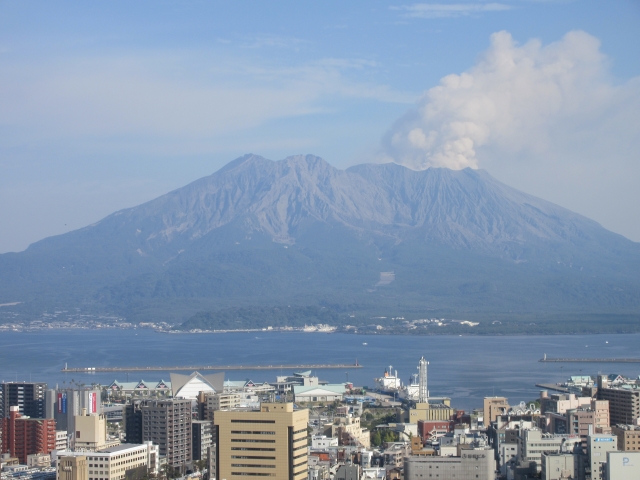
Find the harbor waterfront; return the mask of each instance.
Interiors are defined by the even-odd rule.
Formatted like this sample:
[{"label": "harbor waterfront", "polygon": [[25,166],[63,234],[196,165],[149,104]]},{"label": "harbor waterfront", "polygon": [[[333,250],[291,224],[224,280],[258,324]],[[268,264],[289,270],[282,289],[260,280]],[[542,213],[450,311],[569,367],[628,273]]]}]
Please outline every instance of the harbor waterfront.
[{"label": "harbor waterfront", "polygon": [[[42,381],[63,386],[72,382],[110,384],[115,378],[119,381],[150,381],[167,380],[174,365],[228,365],[359,364],[363,368],[353,369],[320,370],[316,374],[322,379],[334,383],[347,381],[373,389],[374,381],[391,365],[406,385],[416,372],[416,359],[424,356],[429,362],[429,391],[432,396],[449,396],[457,408],[466,409],[476,408],[484,396],[504,395],[514,402],[527,401],[538,397],[540,389],[536,384],[563,382],[571,375],[595,375],[599,373],[615,373],[636,378],[640,373],[640,365],[631,363],[598,363],[567,365],[550,362],[538,362],[544,353],[557,358],[632,358],[638,355],[639,335],[503,336],[392,336],[304,333],[230,333],[223,335],[166,335],[143,329],[114,331],[60,330],[41,332],[1,332],[0,337],[0,381]],[[64,365],[97,367],[165,366],[166,370],[125,372],[63,373]],[[228,371],[224,378],[234,380],[273,381],[276,375],[293,373],[285,368],[276,371],[260,370]]]},{"label": "harbor waterfront", "polygon": [[306,370],[329,369],[343,369],[362,368],[362,366],[357,364],[289,364],[287,365],[204,365],[180,366],[129,366],[107,367],[69,367],[65,366],[61,371],[67,373],[72,372],[83,373],[106,372],[128,372],[165,371],[169,370],[174,371],[234,370]]}]

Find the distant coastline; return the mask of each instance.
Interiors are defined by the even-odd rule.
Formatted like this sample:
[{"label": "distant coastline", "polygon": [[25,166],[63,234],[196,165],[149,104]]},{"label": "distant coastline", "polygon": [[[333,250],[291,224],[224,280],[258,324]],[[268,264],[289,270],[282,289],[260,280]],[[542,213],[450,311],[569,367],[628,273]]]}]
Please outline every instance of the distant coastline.
[{"label": "distant coastline", "polygon": [[635,325],[621,324],[614,323],[598,327],[588,324],[574,329],[554,327],[549,325],[514,324],[506,325],[499,329],[486,326],[482,329],[482,323],[469,327],[440,328],[426,329],[418,331],[393,328],[372,329],[368,328],[347,328],[340,326],[330,326],[324,325],[320,328],[310,326],[304,327],[283,327],[205,330],[201,329],[184,330],[175,328],[180,325],[162,324],[144,322],[137,324],[130,323],[110,324],[69,324],[65,323],[58,323],[33,325],[29,323],[0,324],[0,333],[20,333],[39,332],[57,330],[62,331],[83,330],[94,331],[133,330],[151,330],[157,333],[175,335],[207,335],[245,333],[263,334],[276,333],[301,333],[367,335],[386,336],[400,336],[404,335],[421,336],[493,336],[498,337],[502,336],[569,335],[619,335],[635,333],[640,333],[640,323]]}]

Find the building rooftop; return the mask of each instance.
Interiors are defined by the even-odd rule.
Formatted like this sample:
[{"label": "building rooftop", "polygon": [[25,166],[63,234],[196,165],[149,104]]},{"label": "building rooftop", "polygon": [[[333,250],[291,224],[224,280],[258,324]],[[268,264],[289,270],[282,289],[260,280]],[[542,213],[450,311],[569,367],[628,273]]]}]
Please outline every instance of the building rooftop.
[{"label": "building rooftop", "polygon": [[[100,450],[95,452],[96,453],[98,454],[103,453],[115,453],[120,452],[139,447],[145,445],[143,444],[130,444],[124,443],[126,444],[121,444],[116,446]],[[82,452],[88,455],[89,455],[93,452]]]}]

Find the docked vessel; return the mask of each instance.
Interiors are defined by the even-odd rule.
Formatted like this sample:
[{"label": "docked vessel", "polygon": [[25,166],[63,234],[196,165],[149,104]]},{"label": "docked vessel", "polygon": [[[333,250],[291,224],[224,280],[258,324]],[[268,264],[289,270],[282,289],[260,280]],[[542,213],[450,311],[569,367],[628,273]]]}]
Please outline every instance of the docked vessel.
[{"label": "docked vessel", "polygon": [[383,376],[374,379],[375,383],[375,389],[383,393],[392,394],[396,394],[400,392],[402,388],[402,382],[398,376],[397,371],[394,372],[391,365],[384,371]]},{"label": "docked vessel", "polygon": [[418,374],[413,374],[408,385],[403,385],[399,393],[399,397],[406,400],[410,400],[417,401],[419,398],[419,386]]}]

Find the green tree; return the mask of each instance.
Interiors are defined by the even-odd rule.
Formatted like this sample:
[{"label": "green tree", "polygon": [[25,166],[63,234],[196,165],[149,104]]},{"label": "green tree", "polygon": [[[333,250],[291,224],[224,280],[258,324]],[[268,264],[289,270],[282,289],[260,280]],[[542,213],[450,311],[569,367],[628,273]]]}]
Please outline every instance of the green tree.
[{"label": "green tree", "polygon": [[198,460],[194,461],[194,468],[198,471],[202,472],[203,470],[207,468],[207,460],[203,459]]},{"label": "green tree", "polygon": [[375,430],[375,431],[371,433],[371,443],[372,445],[377,447],[381,445],[382,441],[381,437],[380,432],[379,430]]}]

